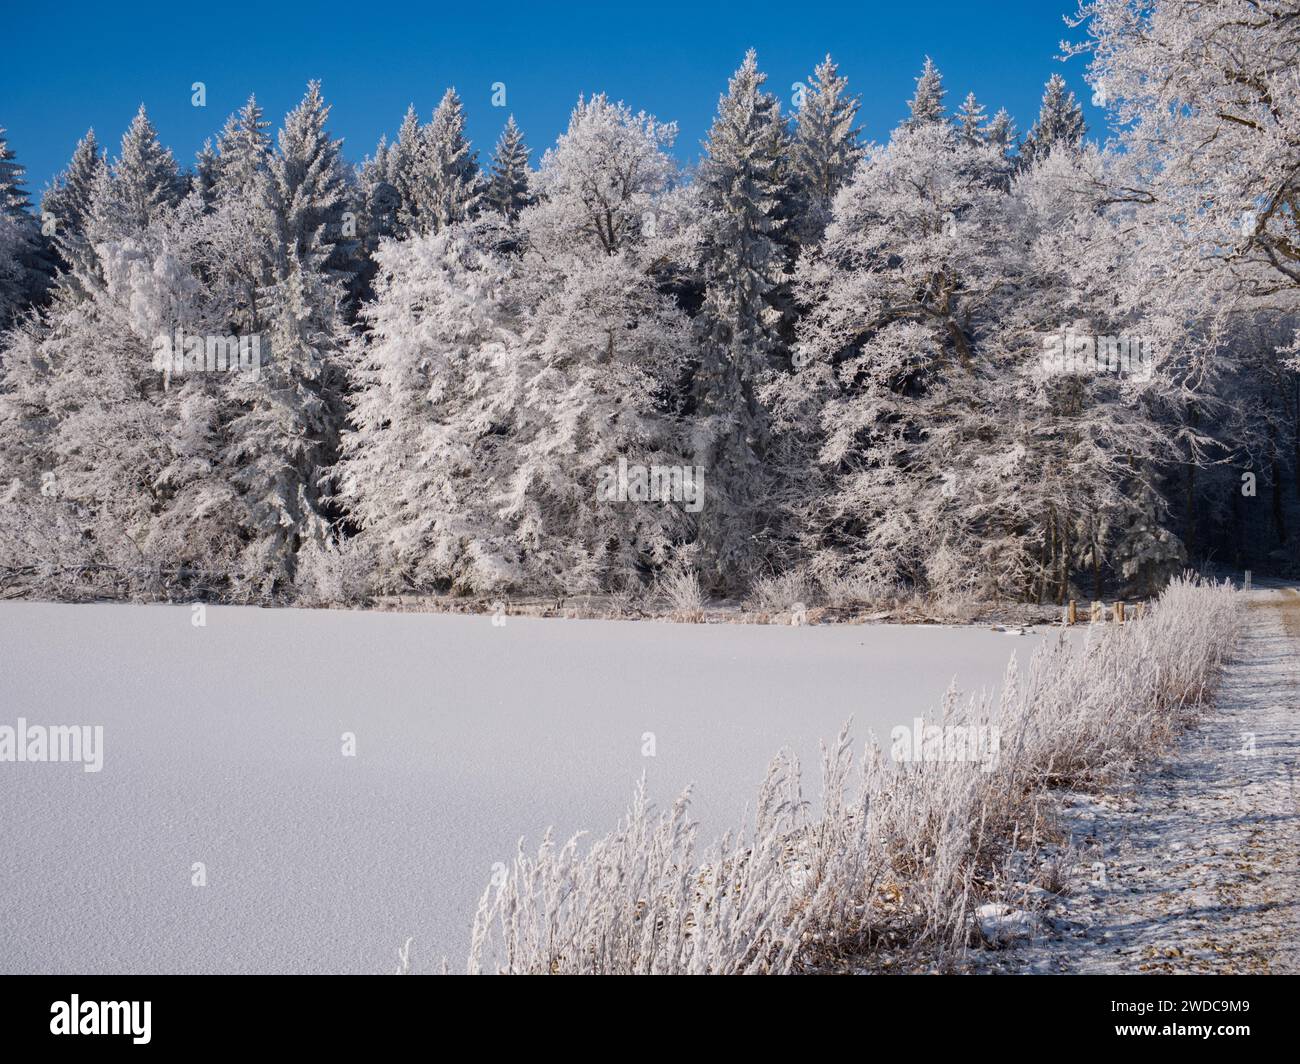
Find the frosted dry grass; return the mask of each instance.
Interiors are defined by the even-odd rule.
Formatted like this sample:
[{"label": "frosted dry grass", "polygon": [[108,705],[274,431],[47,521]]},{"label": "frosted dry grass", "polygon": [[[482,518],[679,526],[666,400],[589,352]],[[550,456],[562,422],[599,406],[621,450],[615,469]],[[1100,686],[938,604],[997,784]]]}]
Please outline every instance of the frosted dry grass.
[{"label": "frosted dry grass", "polygon": [[1037,651],[1022,674],[1013,656],[997,702],[983,696],[962,706],[950,691],[933,723],[998,727],[1002,746],[991,772],[977,762],[930,760],[895,762],[872,742],[856,764],[848,725],[823,753],[823,803],[820,817],[812,819],[801,796],[798,765],[789,753],[778,754],[759,793],[753,827],[724,838],[699,857],[686,793],[664,814],[654,815],[640,787],[620,828],[583,849],[581,836],[558,848],[548,836],[534,858],[521,851],[505,881],[487,888],[476,915],[469,963],[470,972],[535,973],[779,973],[845,964],[871,967],[874,959],[902,949],[940,968],[951,967],[978,937],[972,909],[981,902],[1008,893],[1011,866],[1029,864],[1050,825],[1052,789],[1103,787],[1113,772],[1158,755],[1198,714],[1239,631],[1238,599],[1229,585],[1209,585],[1185,577],[1172,583],[1142,622],[1093,628],[1079,647],[1062,640]]},{"label": "frosted dry grass", "polygon": [[696,618],[704,606],[705,598],[698,574],[695,570],[677,566],[666,571],[658,578],[658,588],[671,605],[676,613]]},{"label": "frosted dry grass", "polygon": [[687,814],[689,792],[683,793],[669,810],[655,817],[639,784],[630,811],[616,830],[580,852],[580,835],[557,847],[548,833],[535,857],[520,851],[503,883],[488,889],[476,915],[471,942],[469,972],[577,974],[730,974],[789,971],[806,930],[797,904],[800,888],[788,871],[787,840],[803,828],[803,804],[798,793],[798,766],[784,753],[773,762],[760,791],[753,828],[719,840],[701,862],[696,853],[696,831]]},{"label": "frosted dry grass", "polygon": [[752,608],[775,611],[789,611],[801,604],[807,604],[813,600],[812,586],[803,572],[799,570],[794,570],[775,576],[761,576],[754,580],[750,591],[749,604]]}]

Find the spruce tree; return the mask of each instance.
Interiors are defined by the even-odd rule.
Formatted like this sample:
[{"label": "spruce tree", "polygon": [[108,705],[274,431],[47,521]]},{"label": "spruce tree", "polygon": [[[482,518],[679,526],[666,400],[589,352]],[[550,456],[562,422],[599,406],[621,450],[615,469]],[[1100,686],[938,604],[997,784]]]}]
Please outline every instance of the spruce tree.
[{"label": "spruce tree", "polygon": [[985,136],[986,142],[999,148],[1005,154],[1009,154],[1016,147],[1017,131],[1016,124],[1005,108],[1000,108],[989,123],[986,129]]},{"label": "spruce tree", "polygon": [[228,118],[218,139],[219,164],[217,173],[222,195],[231,196],[238,194],[251,198],[259,194],[258,182],[267,168],[272,147],[269,131],[270,124],[254,96],[250,96],[240,111]]},{"label": "spruce tree", "polygon": [[106,195],[94,194],[91,225],[96,239],[116,239],[139,232],[158,220],[180,200],[185,185],[170,150],[163,147],[142,104],[122,140],[120,154],[109,169],[107,182],[101,182]]},{"label": "spruce tree", "polygon": [[321,96],[319,81],[312,81],[302,102],[287,117],[278,137],[278,149],[269,159],[265,181],[267,217],[275,277],[281,281],[292,273],[291,259],[310,269],[320,262],[336,280],[347,281],[355,265],[351,261],[356,242],[342,233],[342,217],[348,201],[348,171],[341,155],[341,142],[330,137],[325,127],[330,109]]},{"label": "spruce tree", "polygon": [[49,243],[30,212],[31,203],[24,184],[25,170],[17,161],[4,136],[4,129],[0,127],[0,217],[5,221],[0,236],[0,330],[9,324],[15,315],[30,306],[43,300],[51,282],[54,271],[54,258]]},{"label": "spruce tree", "polygon": [[730,80],[709,133],[698,179],[699,195],[708,230],[703,257],[704,302],[698,320],[701,336],[700,362],[693,381],[697,406],[697,463],[707,467],[706,501],[699,519],[705,580],[720,587],[743,579],[755,562],[764,452],[768,429],[754,388],[759,375],[773,366],[781,346],[778,327],[782,315],[776,304],[787,266],[780,213],[785,194],[784,166],[789,140],[776,99],[762,88],[767,77],[759,71],[753,49]]},{"label": "spruce tree", "polygon": [[987,118],[985,108],[978,101],[975,95],[972,91],[967,96],[958,110],[956,120],[963,142],[970,146],[985,143]]},{"label": "spruce tree", "polygon": [[395,142],[387,151],[386,160],[387,179],[397,191],[399,200],[396,217],[399,235],[410,235],[420,232],[420,204],[429,197],[424,188],[426,181],[424,166],[424,136],[415,107],[411,103],[406,111]]},{"label": "spruce tree", "polygon": [[509,219],[515,220],[521,210],[532,202],[529,190],[529,151],[514,118],[510,115],[495,148],[490,170],[490,177],[486,197],[490,204]]},{"label": "spruce tree", "polygon": [[212,146],[211,139],[206,139],[202,148],[196,155],[193,177],[193,188],[199,195],[206,209],[211,209],[216,203],[217,193],[216,189],[220,163],[219,156]]},{"label": "spruce tree", "polygon": [[1082,109],[1073,92],[1068,90],[1064,79],[1058,74],[1053,74],[1045,88],[1038,120],[1028,135],[1020,153],[1023,165],[1029,166],[1045,157],[1058,146],[1073,150],[1078,148],[1086,132]]},{"label": "spruce tree", "polygon": [[56,177],[42,198],[42,212],[53,217],[56,243],[79,239],[84,236],[86,224],[90,214],[92,197],[98,177],[105,165],[102,151],[96,139],[94,130],[90,129],[78,143],[67,168]]},{"label": "spruce tree", "polygon": [[483,185],[475,154],[465,134],[465,116],[462,103],[454,88],[448,88],[437,108],[423,138],[424,164],[429,181],[423,188],[426,199],[420,206],[420,213],[427,231],[435,232],[468,218],[476,211],[483,194]]},{"label": "spruce tree", "polygon": [[927,55],[921,75],[917,79],[915,94],[909,102],[909,117],[905,123],[908,127],[913,128],[929,123],[937,123],[945,120],[944,101],[946,94],[941,73]]},{"label": "spruce tree", "polygon": [[317,82],[310,82],[304,99],[286,118],[261,183],[265,196],[260,225],[269,262],[269,281],[259,292],[255,327],[264,335],[262,371],[238,376],[233,390],[242,412],[231,421],[232,443],[227,453],[231,482],[238,487],[251,524],[238,578],[264,594],[284,590],[296,573],[297,552],[308,544],[320,544],[327,532],[327,515],[321,480],[324,470],[335,461],[342,413],[343,370],[337,359],[347,340],[341,311],[353,243],[341,234],[341,220],[349,189],[339,143],[325,130],[329,111]]},{"label": "spruce tree", "polygon": [[797,113],[794,146],[794,176],[801,198],[802,217],[798,219],[799,243],[804,247],[819,240],[829,218],[834,195],[850,177],[862,154],[855,122],[860,103],[858,97],[846,95],[847,78],[839,75],[837,66],[828,54],[815,70]]},{"label": "spruce tree", "polygon": [[0,212],[10,216],[14,216],[28,212],[31,206],[30,199],[24,187],[25,170],[17,161],[6,140],[4,127],[0,127]]}]

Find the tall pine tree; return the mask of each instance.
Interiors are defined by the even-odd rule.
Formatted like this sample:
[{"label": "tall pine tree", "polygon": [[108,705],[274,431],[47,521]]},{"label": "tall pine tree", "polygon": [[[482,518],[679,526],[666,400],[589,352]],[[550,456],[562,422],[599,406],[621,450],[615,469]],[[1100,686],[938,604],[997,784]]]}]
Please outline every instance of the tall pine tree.
[{"label": "tall pine tree", "polygon": [[833,197],[850,177],[862,154],[855,125],[859,104],[858,97],[846,95],[847,80],[828,54],[815,70],[797,113],[794,146],[794,175],[801,198],[802,216],[798,219],[799,243],[805,247],[819,240],[829,219]]},{"label": "tall pine tree", "polygon": [[529,151],[514,118],[511,114],[496,145],[491,165],[487,197],[489,203],[509,219],[516,219],[522,209],[532,203],[529,188]]},{"label": "tall pine tree", "polygon": [[695,375],[697,463],[707,467],[705,504],[700,516],[700,540],[705,580],[722,588],[745,579],[758,559],[766,423],[756,392],[758,377],[775,364],[781,343],[778,329],[782,315],[777,303],[787,264],[781,209],[788,191],[783,174],[790,142],[776,97],[762,89],[767,77],[758,70],[756,53],[751,50],[730,80],[709,133],[698,179],[700,200],[708,228],[703,255],[704,303],[698,318],[701,337],[700,363]]}]

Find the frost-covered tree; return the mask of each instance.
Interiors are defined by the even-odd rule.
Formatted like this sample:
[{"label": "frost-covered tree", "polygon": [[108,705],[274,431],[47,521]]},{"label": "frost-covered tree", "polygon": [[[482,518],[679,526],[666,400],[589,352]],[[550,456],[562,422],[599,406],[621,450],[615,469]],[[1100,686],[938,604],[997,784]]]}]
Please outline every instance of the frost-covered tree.
[{"label": "frost-covered tree", "polygon": [[408,235],[421,231],[419,217],[421,202],[427,198],[424,189],[426,181],[424,157],[424,135],[415,106],[410,104],[405,114],[395,141],[388,150],[386,158],[386,177],[396,190],[399,200],[395,218],[401,235]]},{"label": "frost-covered tree", "polygon": [[449,88],[436,108],[424,139],[425,161],[429,182],[425,189],[428,198],[420,204],[420,212],[434,231],[470,218],[477,209],[483,193],[483,181],[478,169],[476,155],[465,133],[465,115],[461,100],[454,88]]},{"label": "frost-covered tree", "polygon": [[699,315],[700,351],[694,385],[697,407],[694,424],[698,461],[707,468],[709,488],[700,521],[703,564],[708,581],[723,586],[746,580],[761,551],[763,456],[768,441],[765,414],[755,392],[760,375],[775,365],[782,350],[779,301],[789,258],[782,241],[786,220],[782,215],[783,199],[789,192],[785,161],[789,153],[789,139],[776,98],[764,90],[765,79],[752,49],[730,80],[709,133],[698,177],[700,202],[707,229],[702,252],[705,299]]},{"label": "frost-covered tree", "polygon": [[642,238],[651,236],[657,226],[656,207],[660,197],[674,186],[677,168],[666,152],[676,136],[676,125],[660,123],[647,113],[633,113],[625,104],[610,101],[603,93],[588,99],[580,99],[555,147],[546,152],[534,182],[539,201],[529,214],[526,227],[534,244],[559,253],[579,239],[588,253],[615,254]]},{"label": "frost-covered tree", "polygon": [[793,149],[794,153],[793,176],[800,195],[799,244],[805,247],[818,241],[828,221],[834,196],[851,175],[862,155],[855,123],[860,103],[856,96],[847,95],[847,78],[841,75],[828,54],[815,70],[797,112]]},{"label": "frost-covered tree", "polygon": [[398,214],[402,203],[400,193],[391,178],[393,151],[385,135],[381,137],[373,155],[365,159],[357,169],[356,194],[357,213],[359,218],[358,236],[361,247],[360,293],[366,298],[374,297],[370,288],[377,269],[374,256],[382,239],[395,236],[399,233]]},{"label": "frost-covered tree", "polygon": [[540,201],[519,216],[526,250],[516,280],[523,304],[532,309],[518,374],[524,407],[516,413],[517,466],[501,503],[531,585],[563,591],[614,589],[637,585],[641,572],[666,563],[691,533],[687,499],[608,498],[603,479],[621,461],[636,466],[684,469],[695,464],[669,408],[670,392],[690,351],[690,327],[674,299],[660,291],[654,272],[660,249],[683,223],[677,196],[677,168],[667,153],[676,129],[600,95],[578,103],[565,133],[543,159],[534,183]]},{"label": "frost-covered tree", "polygon": [[121,141],[120,154],[100,177],[100,185],[95,191],[88,231],[92,242],[119,239],[137,234],[159,220],[178,203],[184,191],[184,182],[170,150],[162,146],[142,104]]},{"label": "frost-covered tree", "polygon": [[33,238],[30,223],[26,224],[19,218],[0,213],[0,330],[7,328],[14,318],[29,305],[29,273],[26,263],[32,252]]},{"label": "frost-covered tree", "polygon": [[[207,385],[170,379],[159,371],[159,340],[181,329],[188,336],[224,330],[220,308],[212,305],[188,258],[185,231],[200,210],[196,197],[178,212],[164,211],[133,235],[98,241],[94,264],[73,263],[77,283],[63,286],[44,318],[23,326],[6,356],[0,434],[0,462],[23,503],[16,515],[4,510],[0,538],[19,564],[31,538],[10,523],[11,516],[48,537],[48,565],[37,561],[33,574],[54,581],[65,569],[102,588],[156,593],[179,571],[218,573],[217,582],[224,585],[235,555],[229,545],[237,540],[232,492],[216,461],[216,399]],[[111,186],[101,179],[97,189],[111,196]]]},{"label": "frost-covered tree", "polygon": [[1183,546],[1170,527],[1168,508],[1160,490],[1163,470],[1178,457],[1167,413],[1170,393],[1177,393],[1177,338],[1158,335],[1131,293],[1142,288],[1142,265],[1123,235],[1133,222],[1131,205],[1110,201],[1109,190],[1127,163],[1088,147],[1078,152],[1056,152],[1019,176],[1012,189],[1002,230],[1006,237],[1003,274],[1014,282],[998,293],[994,337],[1016,363],[1008,439],[1017,456],[1019,474],[988,516],[1015,547],[1030,594],[1063,602],[1070,592],[1072,575],[1082,578],[1086,592],[1098,596],[1107,577],[1143,592],[1160,585],[1184,560]]},{"label": "frost-covered tree", "polygon": [[454,89],[447,89],[429,124],[421,125],[413,104],[407,111],[388,159],[388,178],[401,198],[396,220],[403,234],[431,233],[469,218],[476,212],[484,196],[485,182],[478,169],[475,153],[465,134],[465,117],[462,102]]},{"label": "frost-covered tree", "polygon": [[24,185],[25,170],[17,161],[4,136],[4,130],[0,127],[0,219],[4,219],[0,226],[0,329],[5,328],[19,312],[42,299],[48,285],[51,267],[46,241],[30,213],[30,200]]},{"label": "frost-covered tree", "polygon": [[215,205],[219,163],[219,157],[209,137],[204,143],[203,147],[196,154],[192,179],[192,190],[198,193],[206,208],[210,209]]},{"label": "frost-covered tree", "polygon": [[913,96],[909,102],[909,115],[906,124],[911,127],[946,121],[944,101],[946,96],[942,75],[931,59],[927,55],[921,74],[916,80],[916,88]]},{"label": "frost-covered tree", "polygon": [[509,434],[520,399],[515,390],[520,324],[504,267],[476,245],[471,234],[450,229],[380,247],[375,299],[361,312],[366,334],[357,338],[351,360],[353,395],[338,474],[339,496],[360,531],[360,542],[373,562],[375,586],[381,590],[439,588],[483,592],[523,583],[522,560],[509,542],[508,528],[494,505],[501,486],[513,471],[517,450]]},{"label": "frost-covered tree", "polygon": [[1016,147],[1017,131],[1015,122],[1005,108],[1000,108],[990,121],[985,132],[985,141],[999,148],[1005,155],[1009,155]]},{"label": "frost-covered tree", "polygon": [[1045,88],[1038,118],[1020,149],[1022,164],[1029,167],[1058,148],[1076,150],[1087,132],[1081,106],[1061,75],[1053,74]]},{"label": "frost-covered tree", "polygon": [[6,139],[4,127],[0,127],[0,213],[12,216],[29,210],[31,206],[30,199],[24,186],[25,170],[18,162]]},{"label": "frost-covered tree", "polygon": [[1090,81],[1117,121],[1124,150],[1141,163],[1142,188],[1151,204],[1145,214],[1159,220],[1168,253],[1177,253],[1185,276],[1226,268],[1234,272],[1242,289],[1264,293],[1277,286],[1300,288],[1300,93],[1296,91],[1295,64],[1300,34],[1292,4],[1281,0],[1217,0],[1213,4],[1182,0],[1088,0],[1079,11],[1091,38],[1077,49],[1092,54]]},{"label": "frost-covered tree", "polygon": [[510,115],[494,150],[486,198],[491,206],[512,220],[517,218],[520,211],[532,202],[529,186],[530,175],[529,162],[529,151],[524,142],[523,135],[514,120],[514,115]]},{"label": "frost-covered tree", "polygon": [[255,97],[251,95],[242,108],[227,119],[217,142],[219,161],[215,169],[215,177],[225,195],[229,197],[241,196],[251,200],[259,194],[262,175],[266,172],[272,152],[270,125]]},{"label": "frost-covered tree", "polygon": [[341,311],[353,240],[344,235],[342,221],[349,187],[339,145],[325,129],[329,111],[314,81],[302,101],[286,118],[262,182],[266,197],[263,213],[271,256],[270,281],[259,293],[258,328],[266,333],[269,361],[260,374],[239,376],[237,394],[244,410],[232,421],[231,480],[243,492],[256,534],[241,558],[241,577],[268,592],[280,589],[294,577],[296,553],[305,544],[323,540],[326,527],[321,477],[336,458],[343,403],[343,370],[337,360],[348,339]]},{"label": "frost-covered tree", "polygon": [[794,470],[785,471],[779,501],[803,523],[805,547],[816,571],[955,588],[970,577],[953,558],[964,552],[971,536],[945,514],[953,463],[976,461],[975,441],[1004,414],[990,400],[1005,369],[998,351],[983,351],[981,341],[990,321],[989,290],[996,286],[999,242],[995,226],[1002,194],[988,178],[1002,163],[995,148],[966,144],[953,124],[927,120],[906,122],[884,147],[874,148],[836,200],[834,218],[818,251],[801,263],[798,294],[809,310],[798,333],[801,358],[794,375],[768,392],[783,435],[804,435],[816,442],[817,472],[800,483]]},{"label": "frost-covered tree", "polygon": [[83,240],[95,186],[105,165],[102,150],[97,141],[94,130],[90,129],[78,143],[67,168],[54,179],[42,198],[42,213],[53,217],[55,241],[62,252],[68,243]]},{"label": "frost-covered tree", "polygon": [[[1262,454],[1271,475],[1275,449],[1286,453],[1300,436],[1300,400],[1277,410],[1252,443],[1238,436],[1241,419],[1215,412],[1226,399],[1208,384],[1225,364],[1239,382],[1242,369],[1275,381],[1274,396],[1297,392],[1295,353],[1266,340],[1263,351],[1250,352],[1241,338],[1269,336],[1262,319],[1293,328],[1300,282],[1300,94],[1296,92],[1295,63],[1300,37],[1292,4],[1274,0],[1218,0],[1207,5],[1180,0],[1100,1],[1081,4],[1079,19],[1090,35],[1076,50],[1091,54],[1090,83],[1111,114],[1129,168],[1110,194],[1133,205],[1139,251],[1152,268],[1143,292],[1152,320],[1171,341],[1193,329],[1203,333],[1183,372],[1183,399],[1174,415],[1185,464],[1174,490],[1189,551],[1201,550],[1200,525],[1213,514],[1200,514],[1207,437],[1215,437],[1229,452]],[[1284,524],[1274,513],[1275,544],[1283,542]],[[1300,455],[1289,462],[1300,470]]]},{"label": "frost-covered tree", "polygon": [[319,82],[312,81],[302,102],[290,113],[278,135],[278,146],[267,164],[266,187],[267,223],[276,279],[282,279],[302,268],[315,268],[316,261],[336,281],[346,281],[351,270],[356,241],[344,233],[343,216],[348,203],[349,171],[341,156],[341,142],[333,139],[325,128],[330,108],[321,95]]},{"label": "frost-covered tree", "polygon": [[237,564],[238,578],[265,593],[282,590],[295,575],[298,551],[306,545],[323,541],[328,537],[320,480],[325,470],[335,459],[340,416],[336,374],[328,360],[337,353],[344,338],[337,307],[337,296],[321,268],[319,252],[304,264],[291,249],[284,271],[271,288],[265,311],[270,325],[265,338],[269,356],[258,374],[241,374],[236,381],[235,394],[244,411],[231,422],[231,445],[226,455],[231,483],[239,490],[253,533]]},{"label": "frost-covered tree", "polygon": [[965,143],[972,145],[983,143],[987,135],[987,125],[988,121],[985,108],[978,101],[974,93],[970,91],[956,113],[955,120]]}]

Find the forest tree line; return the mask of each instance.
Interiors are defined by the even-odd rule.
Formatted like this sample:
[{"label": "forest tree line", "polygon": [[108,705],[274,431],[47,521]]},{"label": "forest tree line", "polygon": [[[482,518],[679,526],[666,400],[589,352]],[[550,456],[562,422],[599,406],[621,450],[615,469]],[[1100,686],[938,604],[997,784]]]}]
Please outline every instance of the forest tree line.
[{"label": "forest tree line", "polygon": [[[1290,0],[1094,0],[1079,9],[1080,59],[1111,128],[1090,136],[1075,95],[1054,75],[1027,132],[968,93],[955,107],[939,70],[927,59],[901,123],[883,144],[862,139],[852,88],[829,55],[788,97],[772,91],[752,51],[727,82],[697,165],[684,167],[673,154],[677,127],[599,93],[579,100],[559,140],[535,159],[512,117],[484,160],[466,138],[464,101],[450,88],[427,121],[410,108],[394,138],[354,167],[328,129],[329,108],[316,82],[276,131],[252,96],[187,168],[178,164],[141,107],[111,157],[91,130],[36,204],[0,130],[0,584],[29,593],[158,595],[179,588],[238,601],[354,601],[385,593],[638,595],[664,577],[696,579],[707,594],[736,598],[775,578],[829,597],[867,598],[898,592],[1034,601],[1152,591],[1189,563],[1294,573],[1300,568],[1300,303],[1300,16]],[[700,497],[601,488],[630,468],[674,475]],[[257,338],[258,366],[211,355],[248,338]]]}]

